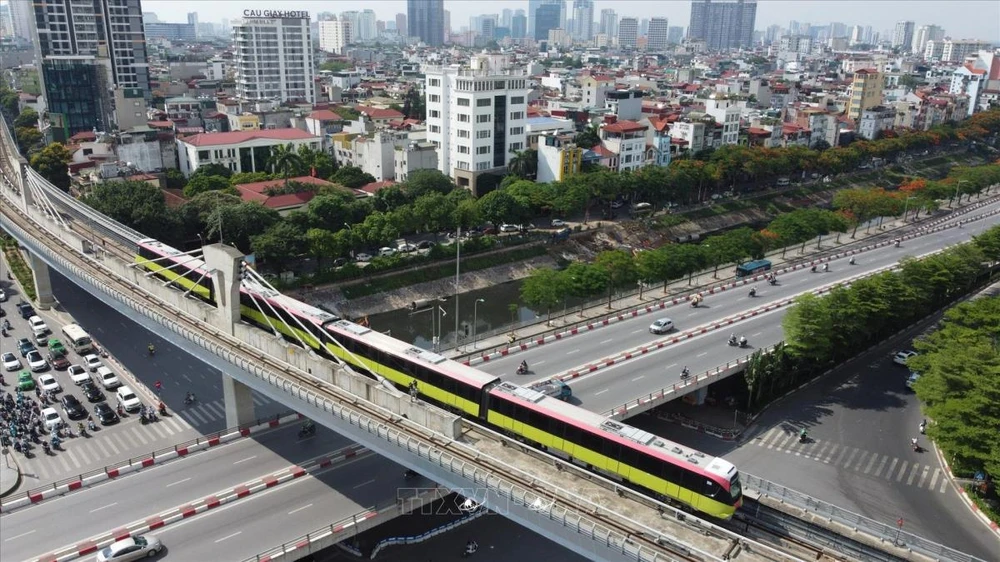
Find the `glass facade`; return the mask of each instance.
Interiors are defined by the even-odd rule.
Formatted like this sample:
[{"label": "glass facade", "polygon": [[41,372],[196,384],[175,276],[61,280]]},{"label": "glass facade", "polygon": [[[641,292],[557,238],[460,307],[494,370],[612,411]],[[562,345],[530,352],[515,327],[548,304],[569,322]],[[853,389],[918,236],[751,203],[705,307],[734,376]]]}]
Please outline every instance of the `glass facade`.
[{"label": "glass facade", "polygon": [[67,138],[79,132],[96,130],[107,131],[112,129],[109,119],[112,114],[112,104],[108,94],[109,88],[106,68],[100,64],[84,61],[50,59],[44,61],[42,66],[43,80],[46,86],[48,112],[62,116],[62,130]]}]

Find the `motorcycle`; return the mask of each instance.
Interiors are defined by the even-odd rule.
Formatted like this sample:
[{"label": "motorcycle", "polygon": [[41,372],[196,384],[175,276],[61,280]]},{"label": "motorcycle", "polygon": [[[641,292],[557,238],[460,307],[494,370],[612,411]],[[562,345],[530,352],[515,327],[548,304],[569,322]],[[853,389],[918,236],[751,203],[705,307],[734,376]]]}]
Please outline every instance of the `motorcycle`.
[{"label": "motorcycle", "polygon": [[50,455],[51,453],[51,449],[48,443],[49,442],[42,442],[42,446],[43,450],[46,455]]},{"label": "motorcycle", "polygon": [[463,552],[463,558],[468,557],[474,554],[478,551],[478,544],[471,540],[466,546]]},{"label": "motorcycle", "polygon": [[159,413],[162,417],[167,415],[167,410],[165,405],[161,403],[159,406]]},{"label": "motorcycle", "polygon": [[88,427],[91,432],[93,432],[97,431],[97,426],[95,422],[91,420],[91,421],[88,422]]},{"label": "motorcycle", "polygon": [[61,445],[62,441],[58,436],[55,436],[51,438],[50,442],[53,449],[59,449],[60,445]]},{"label": "motorcycle", "polygon": [[412,470],[407,469],[404,473],[404,480],[408,481],[418,477],[420,475],[419,474]]},{"label": "motorcycle", "polygon": [[854,265],[856,264],[856,260],[853,256],[849,261],[849,265]]},{"label": "motorcycle", "polygon": [[300,438],[309,437],[314,435],[316,431],[315,425],[311,424],[301,426],[297,436]]},{"label": "motorcycle", "polygon": [[921,434],[925,434],[926,426],[926,421],[922,421],[919,425],[919,431]]},{"label": "motorcycle", "polygon": [[813,265],[811,268],[811,272],[815,273],[817,270],[817,266]]},{"label": "motorcycle", "polygon": [[809,440],[807,432],[804,430],[802,430],[799,435],[799,443],[807,443]]},{"label": "motorcycle", "polygon": [[189,393],[184,399],[184,405],[189,405],[195,402],[196,398],[193,394]]},{"label": "motorcycle", "polygon": [[521,375],[528,374],[529,370],[525,367],[522,365],[517,367],[516,373],[517,375]]},{"label": "motorcycle", "polygon": [[900,246],[901,241],[900,240],[896,240],[895,243],[894,242],[896,248],[899,248]]},{"label": "motorcycle", "polygon": [[750,298],[754,298],[755,297],[757,293],[755,288],[753,288],[749,291],[748,295]]},{"label": "motorcycle", "polygon": [[731,337],[728,341],[728,345],[731,346],[737,346],[739,345],[739,341],[735,337]]},{"label": "motorcycle", "polygon": [[774,279],[773,277],[769,279],[768,282],[771,286],[775,286],[777,285],[777,281],[775,277]]}]

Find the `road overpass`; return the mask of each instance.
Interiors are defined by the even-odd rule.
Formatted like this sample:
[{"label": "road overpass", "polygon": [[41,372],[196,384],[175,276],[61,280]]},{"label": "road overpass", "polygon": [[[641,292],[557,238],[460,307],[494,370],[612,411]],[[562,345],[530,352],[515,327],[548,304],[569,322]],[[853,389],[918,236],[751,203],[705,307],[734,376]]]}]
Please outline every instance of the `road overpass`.
[{"label": "road overpass", "polygon": [[[585,330],[550,337],[486,356],[478,355],[466,359],[478,368],[523,385],[558,376],[571,385],[575,403],[599,413],[616,413],[624,404],[634,405],[637,400],[664,395],[677,397],[706,386],[701,382],[713,382],[743,369],[738,363],[757,349],[765,349],[783,340],[781,321],[794,298],[805,293],[820,293],[838,285],[891,268],[903,258],[924,256],[968,240],[1000,218],[1000,198],[992,197],[974,205],[881,241],[872,241],[816,262],[829,264],[829,271],[812,272],[808,265],[778,272],[778,285],[772,286],[762,279],[754,281],[729,281],[700,292],[705,300],[695,309],[684,297],[672,300],[664,308],[619,314],[620,320]],[[657,318],[672,318],[677,329],[665,335],[652,335],[647,328]],[[750,350],[729,346],[725,343],[731,333],[747,335]],[[684,366],[703,379],[684,381],[680,375]],[[527,375],[515,374],[520,361],[527,361],[531,372]],[[750,286],[758,288],[756,298],[747,295]],[[904,238],[899,248],[891,241],[897,236]],[[631,408],[625,417],[641,412],[643,408]],[[855,257],[855,265],[849,263],[849,257]]]},{"label": "road overpass", "polygon": [[[20,159],[8,130],[4,126],[0,158],[5,178],[0,194],[0,225],[29,252],[42,307],[51,304],[47,267],[51,267],[124,314],[225,373],[227,409],[237,421],[251,411],[248,388],[278,401],[355,441],[454,490],[464,490],[491,509],[590,558],[606,560],[651,559],[656,556],[718,557],[747,540],[712,524],[676,513],[676,521],[662,516],[676,511],[615,483],[506,440],[489,430],[463,424],[462,420],[291,347],[268,335],[234,321],[232,304],[211,309],[147,278],[120,258],[129,254],[113,248],[130,234],[74,201],[67,201]],[[206,261],[235,287],[239,259],[224,247],[206,248]],[[772,559],[794,559],[763,544],[755,544],[755,552]],[[235,293],[231,287],[226,293],[233,304]]]}]

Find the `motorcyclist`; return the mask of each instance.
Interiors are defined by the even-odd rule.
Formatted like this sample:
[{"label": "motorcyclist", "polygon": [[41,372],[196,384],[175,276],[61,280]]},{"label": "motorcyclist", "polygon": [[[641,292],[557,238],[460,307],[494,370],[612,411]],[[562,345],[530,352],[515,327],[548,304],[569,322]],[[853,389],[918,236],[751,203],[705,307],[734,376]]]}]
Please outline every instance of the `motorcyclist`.
[{"label": "motorcyclist", "polygon": [[756,287],[755,286],[750,289],[749,294],[750,297],[755,297],[757,293]]},{"label": "motorcyclist", "polygon": [[914,451],[918,450],[919,447],[917,438],[912,438],[911,441],[911,445]]},{"label": "motorcyclist", "polygon": [[82,435],[85,433],[85,427],[83,423],[82,422],[78,422],[77,427],[78,433]]},{"label": "motorcyclist", "polygon": [[185,397],[184,402],[187,404],[193,403],[196,399],[194,394],[192,392],[188,391]]},{"label": "motorcyclist", "polygon": [[526,373],[528,370],[528,366],[527,362],[523,360],[520,365],[518,369],[519,372]]},{"label": "motorcyclist", "polygon": [[166,413],[166,407],[165,405],[161,400],[158,405],[158,409],[161,415],[165,415]]},{"label": "motorcyclist", "polygon": [[151,355],[151,356],[155,354],[155,346],[151,343],[147,346],[148,354]]},{"label": "motorcyclist", "polygon": [[729,338],[729,344],[732,345],[737,345],[738,342],[737,337],[735,334],[731,334]]},{"label": "motorcyclist", "polygon": [[855,265],[856,263],[856,259],[855,257],[851,257],[849,261],[850,266],[851,265]]},{"label": "motorcyclist", "polygon": [[681,378],[686,378],[690,376],[689,370],[687,366],[684,366],[681,372]]},{"label": "motorcyclist", "polygon": [[823,265],[823,271],[826,272],[829,270],[829,264],[827,263]]},{"label": "motorcyclist", "polygon": [[807,440],[807,430],[803,427],[800,431],[799,435],[799,439],[803,442]]},{"label": "motorcyclist", "polygon": [[465,554],[468,555],[474,554],[478,549],[478,545],[475,541],[471,540],[466,544],[465,550]]},{"label": "motorcyclist", "polygon": [[811,268],[811,272],[816,272],[817,270],[817,266],[815,265],[814,264]]},{"label": "motorcyclist", "polygon": [[919,430],[921,434],[925,434],[926,426],[926,419],[923,419],[919,425]]},{"label": "motorcyclist", "polygon": [[747,344],[747,338],[744,336],[740,336],[739,342],[739,346],[741,347],[745,347]]},{"label": "motorcyclist", "polygon": [[901,240],[897,239],[894,243],[896,248],[900,247]]}]

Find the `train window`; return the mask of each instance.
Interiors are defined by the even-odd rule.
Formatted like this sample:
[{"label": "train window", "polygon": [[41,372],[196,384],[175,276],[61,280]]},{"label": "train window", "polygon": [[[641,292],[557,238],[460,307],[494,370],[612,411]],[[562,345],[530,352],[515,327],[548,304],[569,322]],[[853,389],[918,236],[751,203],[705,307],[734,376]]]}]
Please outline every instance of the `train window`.
[{"label": "train window", "polygon": [[603,446],[603,454],[608,457],[612,459],[621,460],[622,454],[622,445],[609,439],[605,439]]},{"label": "train window", "polygon": [[706,496],[711,498],[715,498],[721,491],[722,493],[722,488],[715,482],[711,480],[706,479],[702,490],[702,494]]},{"label": "train window", "polygon": [[590,432],[590,431],[582,430],[582,445],[589,450],[600,453],[603,449],[604,438],[601,436]]},{"label": "train window", "polygon": [[570,424],[563,423],[563,430],[562,434],[564,439],[576,445],[582,445],[582,433],[580,429]]}]

